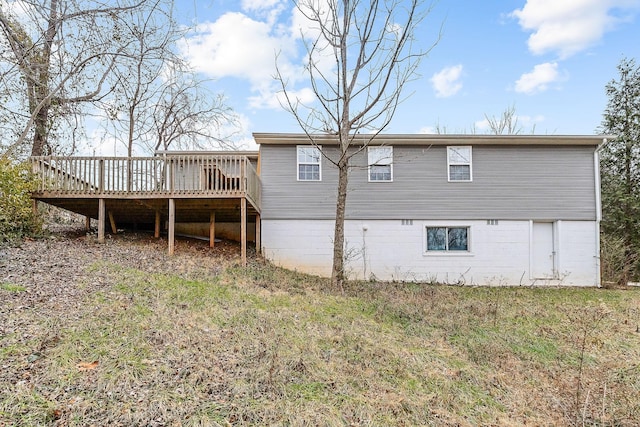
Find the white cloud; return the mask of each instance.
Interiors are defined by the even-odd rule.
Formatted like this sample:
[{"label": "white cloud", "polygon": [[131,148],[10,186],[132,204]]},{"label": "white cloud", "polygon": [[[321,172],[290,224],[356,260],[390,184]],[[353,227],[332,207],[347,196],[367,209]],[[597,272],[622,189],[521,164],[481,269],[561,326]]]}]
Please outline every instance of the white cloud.
[{"label": "white cloud", "polygon": [[537,64],[531,72],[523,74],[515,83],[515,91],[520,93],[531,94],[546,90],[550,84],[560,80],[561,76],[558,70],[558,64],[554,62],[552,63]]},{"label": "white cloud", "polygon": [[270,79],[274,72],[275,54],[283,48],[283,40],[271,36],[271,26],[265,22],[256,21],[241,13],[225,13],[215,22],[204,23],[197,26],[195,34],[179,43],[179,47],[191,65],[198,71],[215,78],[231,76],[245,78],[256,84],[266,79]]},{"label": "white cloud", "polygon": [[561,58],[565,58],[581,51],[598,42],[606,32],[625,19],[623,15],[634,8],[640,6],[639,0],[527,0],[523,8],[514,10],[510,15],[519,19],[519,24],[524,30],[533,32],[528,41],[529,50],[535,54],[543,54],[549,52],[556,52]]},{"label": "white cloud", "polygon": [[243,10],[269,10],[274,8],[282,4],[282,0],[242,0],[241,5]]},{"label": "white cloud", "polygon": [[[249,98],[249,103],[252,108],[259,108],[280,109],[284,107],[287,108],[287,103],[284,92],[280,91],[276,93],[267,91],[261,93],[257,96],[253,96]],[[291,102],[295,104],[297,102],[308,106],[316,100],[316,96],[311,88],[303,88],[298,90],[288,90],[287,92]]]},{"label": "white cloud", "polygon": [[443,98],[453,96],[462,89],[462,84],[459,80],[462,74],[463,67],[460,63],[459,65],[444,68],[439,72],[433,75],[430,80],[435,91],[437,97]]},{"label": "white cloud", "polygon": [[[294,8],[286,26],[282,15],[284,2],[280,0],[243,0],[242,7],[248,13],[230,12],[221,16],[214,22],[206,22],[197,26],[194,33],[179,43],[181,53],[195,70],[213,78],[229,77],[247,80],[254,95],[250,96],[247,101],[251,108],[263,108],[280,109],[281,85],[274,78],[277,72],[276,65],[292,96],[299,98],[304,102],[311,102],[316,99],[310,96],[311,89],[294,87],[305,77],[304,66],[301,62],[298,42],[301,36],[301,31],[307,32],[311,31],[309,22]],[[325,62],[333,66],[332,62],[319,57],[314,58],[324,72],[327,68],[321,64]]]},{"label": "white cloud", "polygon": [[286,8],[287,4],[286,0],[242,0],[241,7],[243,11],[254,14],[266,20],[270,25],[274,25],[281,14]]}]

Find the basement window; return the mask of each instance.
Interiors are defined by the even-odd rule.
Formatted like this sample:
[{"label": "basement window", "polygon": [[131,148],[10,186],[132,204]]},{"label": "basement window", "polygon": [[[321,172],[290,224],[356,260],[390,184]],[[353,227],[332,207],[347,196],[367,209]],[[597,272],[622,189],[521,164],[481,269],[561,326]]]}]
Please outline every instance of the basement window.
[{"label": "basement window", "polygon": [[469,251],[469,227],[428,227],[426,229],[426,248],[427,252],[458,252]]}]

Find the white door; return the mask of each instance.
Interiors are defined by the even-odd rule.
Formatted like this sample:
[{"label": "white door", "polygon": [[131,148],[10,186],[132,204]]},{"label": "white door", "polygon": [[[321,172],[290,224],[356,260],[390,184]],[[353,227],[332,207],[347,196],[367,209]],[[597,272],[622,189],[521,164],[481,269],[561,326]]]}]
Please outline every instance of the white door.
[{"label": "white door", "polygon": [[555,255],[554,244],[553,223],[547,222],[534,222],[532,230],[532,254],[531,258],[532,264],[532,278],[554,278],[554,267]]}]

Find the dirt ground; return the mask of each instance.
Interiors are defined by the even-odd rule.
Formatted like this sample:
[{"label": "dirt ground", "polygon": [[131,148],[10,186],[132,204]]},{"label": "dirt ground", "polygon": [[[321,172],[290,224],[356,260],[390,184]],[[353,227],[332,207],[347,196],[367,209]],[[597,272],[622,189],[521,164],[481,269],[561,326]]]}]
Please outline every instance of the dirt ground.
[{"label": "dirt ground", "polygon": [[[0,318],[8,306],[47,311],[63,302],[67,305],[78,303],[86,296],[102,288],[112,286],[107,277],[101,277],[86,268],[97,262],[103,261],[151,273],[170,273],[189,278],[218,275],[222,263],[240,259],[240,244],[228,241],[217,242],[215,248],[211,249],[206,241],[194,239],[178,238],[176,242],[176,254],[168,257],[166,238],[154,239],[151,234],[142,232],[120,232],[116,235],[108,234],[104,243],[98,243],[95,233],[87,233],[79,226],[50,226],[50,237],[39,239],[27,239],[16,244],[0,247],[0,282],[24,287],[25,291],[11,294],[12,301],[3,301],[0,307]],[[69,286],[70,281],[88,283],[86,287]],[[7,326],[0,323],[0,329]]]},{"label": "dirt ground", "polygon": [[[4,300],[0,301],[0,339],[11,337],[9,344],[18,346],[31,340],[40,334],[33,324],[21,323],[34,318],[47,319],[57,324],[66,324],[64,316],[73,316],[90,295],[115,285],[116,276],[103,272],[97,266],[102,262],[152,273],[170,273],[192,279],[216,276],[226,264],[240,260],[240,248],[238,243],[226,241],[217,243],[214,249],[209,248],[207,241],[177,238],[175,255],[168,257],[166,238],[154,239],[152,234],[140,232],[122,232],[116,235],[107,235],[104,243],[98,243],[96,233],[88,233],[79,225],[49,226],[48,238],[28,239],[13,244],[0,247],[0,286],[21,288],[19,292],[2,292]],[[0,367],[0,384],[15,384],[24,379],[25,371],[24,363],[9,363],[4,365]],[[21,311],[33,314],[26,316],[15,315]],[[44,338],[41,346],[49,345]]]}]

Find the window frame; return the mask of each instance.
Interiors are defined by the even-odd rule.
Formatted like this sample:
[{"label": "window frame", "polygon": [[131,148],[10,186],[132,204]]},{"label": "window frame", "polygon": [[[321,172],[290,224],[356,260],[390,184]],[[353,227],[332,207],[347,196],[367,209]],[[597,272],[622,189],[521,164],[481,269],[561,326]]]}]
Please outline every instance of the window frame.
[{"label": "window frame", "polygon": [[[472,146],[466,145],[468,146],[447,146],[447,172],[448,182],[473,182],[473,169],[472,165],[473,161]],[[451,166],[469,166],[469,179],[452,179],[451,174]],[[454,149],[461,149],[463,148],[469,150],[469,157],[468,162],[452,161],[451,154]]]},{"label": "window frame", "polygon": [[[386,146],[371,146],[367,147],[368,182],[372,182],[376,183],[381,182],[393,182],[393,146],[384,145]],[[389,166],[389,171],[390,179],[372,179],[372,166]],[[390,156],[384,157],[377,156],[372,159],[372,151],[374,152],[377,150],[390,150]]]},{"label": "window frame", "polygon": [[[297,181],[304,182],[318,182],[322,181],[322,146],[317,145],[296,145],[296,175]],[[318,179],[305,179],[301,178],[300,169],[300,165],[318,165]],[[316,150],[318,155],[318,161],[316,162],[300,161],[300,149],[305,149]]]},{"label": "window frame", "polygon": [[[423,227],[424,238],[423,243],[423,251],[424,255],[447,256],[469,256],[473,255],[472,250],[472,240],[471,236],[472,232],[472,227],[469,225],[451,225],[429,224],[424,224]],[[441,250],[433,249],[428,249],[428,228],[445,229],[445,249]],[[449,229],[466,229],[466,249],[462,250],[450,249],[448,248],[449,242]]]}]

